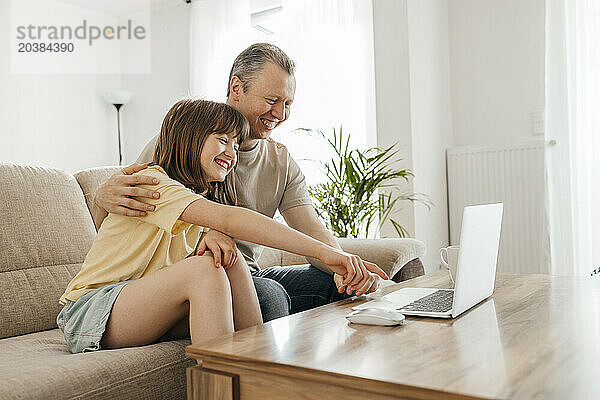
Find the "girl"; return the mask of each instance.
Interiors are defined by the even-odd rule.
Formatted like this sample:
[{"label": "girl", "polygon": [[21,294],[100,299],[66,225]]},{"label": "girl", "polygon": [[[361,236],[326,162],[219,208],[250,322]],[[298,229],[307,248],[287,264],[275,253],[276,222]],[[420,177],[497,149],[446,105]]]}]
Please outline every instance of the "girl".
[{"label": "girl", "polygon": [[[190,336],[194,343],[262,323],[258,299],[249,270],[242,255],[237,253],[223,260],[224,268],[215,268],[211,254],[195,256],[202,237],[210,229],[244,240],[319,259],[344,278],[344,283],[356,290],[362,288],[369,276],[361,259],[324,244],[253,211],[237,207],[232,170],[236,163],[238,146],[249,135],[249,125],[244,116],[229,105],[207,101],[181,100],[173,106],[164,119],[151,166],[137,173],[151,176],[159,184],[152,188],[160,193],[160,199],[151,200],[156,210],[142,217],[129,217],[111,214],[105,219],[79,273],[72,279],[59,302],[64,305],[56,320],[72,353],[149,344],[164,338],[182,338]],[[370,268],[387,280],[385,273],[372,264]]]}]

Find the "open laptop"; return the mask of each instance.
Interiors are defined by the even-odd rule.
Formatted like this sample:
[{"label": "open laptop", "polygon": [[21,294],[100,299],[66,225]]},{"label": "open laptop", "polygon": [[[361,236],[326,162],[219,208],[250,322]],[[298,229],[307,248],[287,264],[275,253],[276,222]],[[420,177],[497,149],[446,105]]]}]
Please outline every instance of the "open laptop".
[{"label": "open laptop", "polygon": [[406,315],[446,318],[454,318],[486,299],[493,293],[503,210],[503,203],[464,207],[457,269],[454,289],[420,288],[404,288],[384,296],[379,299],[362,304],[353,309],[380,307],[393,308]]}]

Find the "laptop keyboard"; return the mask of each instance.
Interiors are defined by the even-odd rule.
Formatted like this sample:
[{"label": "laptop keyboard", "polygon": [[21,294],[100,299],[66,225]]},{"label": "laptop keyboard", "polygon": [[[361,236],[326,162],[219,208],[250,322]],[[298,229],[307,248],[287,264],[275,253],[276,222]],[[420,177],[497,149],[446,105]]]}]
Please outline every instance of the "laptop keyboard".
[{"label": "laptop keyboard", "polygon": [[407,311],[430,312],[446,312],[452,309],[454,290],[440,289],[407,305],[399,309],[399,311]]}]

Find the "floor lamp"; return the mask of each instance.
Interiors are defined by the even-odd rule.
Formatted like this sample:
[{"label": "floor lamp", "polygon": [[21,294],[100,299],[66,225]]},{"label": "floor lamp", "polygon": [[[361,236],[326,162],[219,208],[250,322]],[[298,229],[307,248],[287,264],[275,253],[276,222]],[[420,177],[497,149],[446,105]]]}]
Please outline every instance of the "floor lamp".
[{"label": "floor lamp", "polygon": [[117,112],[117,125],[119,156],[119,165],[122,165],[121,133],[120,130],[120,110],[123,105],[129,103],[132,97],[132,93],[127,91],[121,90],[114,90],[112,91],[107,91],[102,94],[102,96],[107,103],[112,104],[116,108]]}]

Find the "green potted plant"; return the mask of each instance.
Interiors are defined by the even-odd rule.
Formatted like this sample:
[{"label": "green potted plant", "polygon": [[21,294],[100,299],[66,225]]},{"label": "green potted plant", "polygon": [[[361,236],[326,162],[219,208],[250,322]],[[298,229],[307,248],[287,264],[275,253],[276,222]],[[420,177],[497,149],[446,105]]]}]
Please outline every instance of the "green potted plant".
[{"label": "green potted plant", "polygon": [[[400,237],[408,237],[408,231],[389,216],[402,201],[419,202],[430,208],[432,204],[425,195],[413,193],[401,193],[396,185],[391,184],[394,179],[401,178],[408,182],[413,175],[411,170],[394,168],[395,163],[400,160],[397,156],[399,151],[397,143],[384,149],[373,147],[363,151],[349,148],[350,135],[345,137],[341,126],[337,131],[334,127],[332,139],[327,138],[323,133],[319,132],[327,141],[335,153],[331,160],[325,164],[326,181],[309,187],[309,193],[315,201],[315,209],[328,228],[338,237],[368,237],[370,225],[378,221],[377,230],[379,230],[385,221],[389,220]],[[385,189],[385,193],[381,193],[380,189]]]}]

